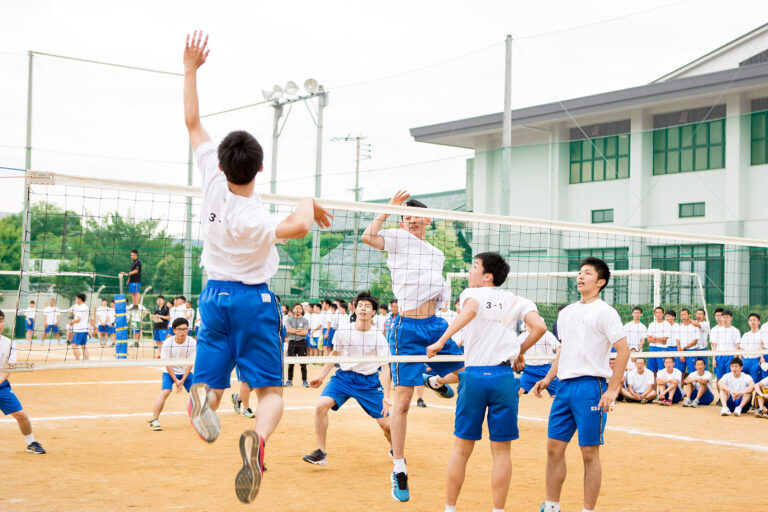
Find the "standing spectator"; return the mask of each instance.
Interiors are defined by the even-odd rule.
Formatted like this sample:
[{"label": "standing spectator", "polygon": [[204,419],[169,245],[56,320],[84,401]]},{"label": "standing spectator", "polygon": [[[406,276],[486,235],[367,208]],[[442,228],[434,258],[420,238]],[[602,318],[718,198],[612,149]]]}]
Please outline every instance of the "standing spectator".
[{"label": "standing spectator", "polygon": [[132,261],[131,266],[131,270],[128,272],[121,272],[121,275],[125,275],[129,276],[128,283],[128,290],[132,297],[132,302],[135,307],[139,305],[141,285],[141,269],[142,265],[138,257],[138,250],[133,248],[130,252],[130,256]]},{"label": "standing spectator", "polygon": [[710,405],[714,400],[714,396],[709,386],[714,383],[714,379],[711,373],[706,370],[706,361],[702,358],[697,358],[695,362],[695,367],[696,371],[688,375],[684,381],[684,386],[686,397],[682,407],[697,407],[700,405]]},{"label": "standing spectator", "polygon": [[[706,318],[706,313],[704,309],[700,308],[696,310],[695,319],[691,323],[699,329],[698,338],[698,343],[695,350],[706,350],[708,346],[708,341],[710,330],[710,325]],[[708,365],[705,359],[705,370]]]},{"label": "standing spectator", "polygon": [[[763,345],[762,335],[759,330],[760,320],[760,316],[756,313],[750,313],[748,317],[748,323],[750,327],[750,331],[744,334],[737,348],[744,351],[758,351],[762,349]],[[762,356],[746,355],[742,357],[743,367],[743,372],[749,374],[755,383],[759,382],[762,378],[762,372],[760,366]]]},{"label": "standing spectator", "polygon": [[[666,351],[667,342],[670,335],[670,327],[668,323],[664,321],[664,309],[657,306],[654,310],[654,321],[648,326],[647,333],[647,337],[649,345],[649,352],[655,352]],[[656,375],[663,367],[663,363],[661,358],[653,357],[649,357],[647,367]]]},{"label": "standing spectator", "polygon": [[101,299],[101,306],[97,308],[95,318],[98,323],[96,331],[97,331],[97,337],[102,348],[106,345],[106,341],[109,336],[108,316],[109,310],[107,299]]},{"label": "standing spectator", "polygon": [[82,347],[82,354],[84,361],[89,359],[86,345],[88,338],[88,330],[90,311],[89,307],[85,303],[86,295],[82,293],[76,295],[75,303],[69,311],[71,312],[73,317],[69,322],[73,334],[72,338],[73,348],[76,360],[80,360],[80,347]]},{"label": "standing spectator", "polygon": [[739,417],[742,412],[747,412],[751,406],[752,393],[755,387],[754,380],[747,374],[742,372],[743,363],[738,357],[734,357],[730,362],[729,366],[731,371],[720,378],[718,382],[721,404],[722,402],[721,416],[728,416],[734,414]]},{"label": "standing spectator", "polygon": [[653,373],[646,368],[645,359],[640,357],[635,359],[634,364],[635,368],[627,372],[626,379],[626,386],[621,389],[620,393],[627,402],[638,402],[645,404],[652,401],[656,396],[656,382]]},{"label": "standing spectator", "polygon": [[49,306],[45,308],[44,313],[45,329],[41,339],[44,342],[49,332],[55,335],[58,343],[62,343],[61,342],[58,324],[60,317],[60,313],[55,304],[55,299],[51,298],[49,301]]},{"label": "standing spectator", "polygon": [[108,316],[109,334],[112,341],[111,346],[115,346],[116,335],[115,320],[116,314],[114,301],[110,301],[109,305]]},{"label": "standing spectator", "polygon": [[156,300],[157,306],[155,309],[151,318],[154,323],[153,328],[153,340],[155,341],[159,359],[162,355],[162,343],[170,333],[168,329],[169,322],[171,318],[169,309],[165,302],[164,296],[159,295]]},{"label": "standing spectator", "polygon": [[[680,312],[681,322],[677,327],[677,351],[692,351],[697,349],[700,329],[693,325],[690,318],[690,311],[684,307]],[[675,365],[675,367],[685,374],[689,374],[696,371],[695,364],[695,358],[691,356],[679,358]]]},{"label": "standing spectator", "polygon": [[134,347],[138,348],[141,335],[141,326],[143,315],[147,310],[143,305],[139,304],[138,306],[132,306],[128,309],[127,314],[129,333],[132,333],[134,338]]},{"label": "standing spectator", "polygon": [[[630,353],[642,351],[647,334],[647,329],[645,325],[641,323],[643,312],[642,308],[638,306],[635,306],[632,311],[632,320],[624,325],[624,329],[630,351]],[[632,371],[636,368],[631,356],[628,365],[628,370]]]},{"label": "standing spectator", "polygon": [[[175,298],[172,306],[169,311],[170,318],[169,320],[171,325],[176,318],[183,318],[190,322],[187,318],[186,298],[182,295]],[[170,336],[173,333],[169,333]]]},{"label": "standing spectator", "polygon": [[27,343],[31,343],[32,341],[34,330],[35,319],[37,312],[36,305],[35,301],[30,301],[29,306],[24,312],[25,319],[25,323],[26,339]]},{"label": "standing spectator", "polygon": [[[731,325],[732,319],[732,312],[729,310],[722,310],[721,317],[722,324],[712,329],[711,334],[711,342],[713,350],[720,352],[732,352],[736,350],[741,340],[741,335],[738,329]],[[726,355],[716,356],[713,363],[717,380],[721,379],[729,371],[730,363],[734,356],[732,355]]]},{"label": "standing spectator", "polygon": [[668,309],[665,314],[665,321],[669,326],[669,336],[666,343],[666,351],[677,351],[678,349],[679,326],[676,322],[677,313],[672,309]]},{"label": "standing spectator", "polygon": [[[560,340],[560,338],[558,334],[557,319],[556,319],[554,323],[553,322],[552,332],[557,339]],[[558,307],[557,312],[558,317],[560,313],[566,306],[567,308],[567,304],[562,304]]]},{"label": "standing spectator", "polygon": [[[293,315],[288,318],[286,328],[288,344],[287,356],[307,356],[306,336],[309,329],[309,320],[303,316],[303,309],[300,303],[294,303],[292,311]],[[302,383],[303,387],[309,387],[307,379],[307,368],[306,364],[300,364]],[[294,364],[289,364],[286,386],[292,386],[292,382],[294,369]]]}]

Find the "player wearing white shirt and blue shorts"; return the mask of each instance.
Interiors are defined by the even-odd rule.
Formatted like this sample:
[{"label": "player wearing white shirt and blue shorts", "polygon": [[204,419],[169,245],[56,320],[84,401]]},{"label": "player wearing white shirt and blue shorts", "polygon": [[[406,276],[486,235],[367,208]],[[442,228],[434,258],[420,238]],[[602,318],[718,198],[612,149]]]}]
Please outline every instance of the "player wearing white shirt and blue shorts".
[{"label": "player wearing white shirt and blue shorts", "polygon": [[675,358],[671,357],[666,357],[664,361],[665,368],[659,371],[656,375],[657,394],[660,401],[660,405],[670,406],[681,401],[683,396],[682,393],[682,384],[683,378],[682,373],[679,369],[675,367]]},{"label": "player wearing white shirt and blue shorts", "polygon": [[[520,377],[520,394],[525,394],[529,392],[535,384],[546,376],[551,368],[552,362],[548,360],[541,360],[531,359],[526,362],[525,367]],[[526,352],[530,355],[554,355],[560,350],[560,342],[550,331],[546,331],[542,337]],[[547,391],[550,396],[555,396],[559,382],[556,377],[547,387]],[[519,336],[519,343],[523,344],[529,334],[527,330]]]},{"label": "player wearing white shirt and blue shorts", "polygon": [[[647,337],[649,345],[649,352],[657,352],[666,351],[667,343],[668,339],[671,334],[670,325],[664,319],[664,310],[659,306],[654,309],[654,321],[648,325],[647,332]],[[654,374],[663,368],[663,357],[649,357],[647,366]]]},{"label": "player wearing white shirt and blue shorts", "polygon": [[[678,351],[679,326],[676,322],[677,313],[674,310],[670,309],[665,312],[665,321],[669,326],[669,336],[666,342],[666,351]],[[659,371],[664,369],[665,366],[662,362]],[[679,361],[675,360],[676,364]]]},{"label": "player wearing white shirt and blue shorts", "polygon": [[[750,328],[749,332],[744,333],[738,347],[739,350],[748,351],[758,351],[763,349],[763,339],[762,334],[759,329],[760,321],[760,316],[756,313],[750,313],[748,317],[748,321]],[[763,373],[760,365],[761,357],[758,355],[746,355],[742,357],[743,367],[743,372],[749,374],[755,383],[762,381]]]},{"label": "player wearing white shirt and blue shorts", "polygon": [[[707,318],[706,311],[702,308],[696,309],[695,319],[690,322],[699,329],[698,338],[698,343],[695,350],[706,350],[708,347],[708,343],[710,331],[710,325],[706,318]],[[708,362],[705,358],[705,370],[708,366]]]},{"label": "player wearing white shirt and blue shorts", "polygon": [[90,311],[89,307],[85,303],[86,295],[82,293],[76,295],[76,302],[69,310],[73,316],[69,323],[72,327],[73,335],[72,345],[76,360],[80,360],[80,347],[82,347],[83,354],[82,355],[84,360],[88,359],[87,343],[88,337],[88,330]]},{"label": "player wearing white shirt and blue shorts", "polygon": [[[388,411],[391,404],[388,399],[390,387],[389,369],[387,364],[373,363],[341,363],[339,368],[323,390],[315,411],[315,431],[318,448],[310,454],[303,457],[304,461],[312,464],[325,466],[327,462],[326,439],[329,410],[337,411],[349,398],[354,398],[367,414],[377,422],[389,442],[391,438]],[[353,303],[356,316],[356,322],[341,324],[335,335],[332,356],[350,356],[385,357],[389,355],[389,346],[385,338],[372,322],[377,309],[378,300],[367,292],[360,292]],[[326,363],[319,376],[311,380],[310,387],[318,388],[335,366],[331,363]],[[384,385],[380,382],[379,373],[380,368],[384,376]]]},{"label": "player wearing white shirt and blue shorts", "polygon": [[714,383],[714,379],[711,373],[706,370],[706,361],[702,358],[695,359],[695,372],[690,373],[684,380],[684,387],[686,398],[683,403],[683,407],[697,407],[700,405],[708,405],[712,403],[715,398],[709,386]]},{"label": "player wearing white shirt and blue shorts", "polygon": [[[737,328],[731,325],[733,315],[730,310],[723,310],[722,315],[723,326],[719,325],[713,328],[710,333],[710,339],[713,350],[717,352],[732,352],[736,350],[741,341],[741,334]],[[730,362],[733,358],[733,355],[723,355],[714,357],[714,362],[715,375],[719,381],[725,374],[729,372]]]},{"label": "player wearing white shirt and blue shorts", "polygon": [[[515,376],[513,365],[516,369],[524,364],[523,354],[538,342],[546,331],[546,325],[539,315],[537,308],[531,301],[499,288],[506,280],[510,267],[498,253],[487,252],[476,255],[468,275],[469,287],[460,295],[460,312],[440,338],[426,349],[429,357],[437,355],[457,331],[464,329],[465,369],[459,372],[460,384],[455,414],[454,445],[448,464],[446,494],[446,511],[455,512],[458,498],[465,476],[467,463],[476,441],[481,439],[486,416],[493,460],[492,481],[494,511],[504,509],[510,484],[512,470],[510,452],[511,442],[519,437],[517,422],[519,381]],[[528,328],[528,335],[522,344],[514,329],[523,320]]]},{"label": "player wearing white shirt and blue shorts", "polygon": [[[648,334],[647,327],[643,324],[641,322],[643,311],[641,307],[635,306],[632,311],[633,320],[624,325],[624,329],[630,351],[630,353],[643,351],[644,344]],[[628,370],[631,371],[636,369],[631,356],[628,365]]]},{"label": "player wearing white shirt and blue shorts", "polygon": [[25,319],[25,326],[26,340],[28,343],[32,341],[34,330],[35,319],[37,312],[35,301],[30,301],[29,308],[24,311]]},{"label": "player wearing white shirt and blue shorts", "polygon": [[263,150],[254,137],[245,131],[230,132],[216,147],[200,122],[197,88],[197,70],[207,59],[207,39],[196,32],[187,41],[184,53],[184,103],[185,121],[201,175],[203,250],[200,260],[210,278],[199,299],[199,308],[205,324],[197,340],[195,383],[191,388],[189,409],[190,421],[200,437],[209,442],[215,441],[220,433],[220,423],[216,413],[224,390],[230,386],[230,375],[236,364],[244,381],[255,391],[258,399],[255,429],[242,433],[239,444],[243,465],[236,477],[235,490],[239,501],[250,503],[257,496],[263,473],[264,443],[277,427],[283,411],[283,331],[280,304],[267,285],[278,269],[279,258],[275,245],[280,239],[302,238],[309,233],[315,220],[321,228],[330,226],[330,215],[312,198],[301,198],[293,213],[286,217],[270,214],[254,189],[256,174],[263,170]]},{"label": "player wearing white shirt and blue shorts", "polygon": [[[182,387],[189,393],[194,377],[192,364],[187,366],[163,366],[161,392],[154,405],[152,418],[149,422],[150,430],[157,431],[162,430],[159,420],[159,416],[162,411],[168,397],[174,389],[180,394]],[[173,338],[169,339],[162,345],[160,359],[164,360],[171,359],[194,359],[196,352],[196,340],[188,335],[189,329],[189,322],[183,318],[178,318],[173,323],[171,329],[174,334]]]},{"label": "player wearing white shirt and blue shorts", "polygon": [[60,312],[55,304],[55,299],[49,299],[49,306],[45,308],[43,312],[45,324],[45,329],[41,340],[44,342],[49,332],[56,335],[57,343],[61,342],[58,324],[60,317]]},{"label": "player wearing white shirt and blue shorts", "polygon": [[[432,222],[430,218],[417,216],[415,211],[402,215],[401,229],[381,229],[389,214],[377,215],[362,235],[363,242],[374,248],[387,252],[387,265],[391,273],[393,293],[398,300],[399,314],[389,334],[390,351],[392,355],[425,355],[427,346],[439,339],[448,327],[447,322],[434,314],[450,296],[450,289],[443,275],[445,256],[441,251],[425,241],[427,226]],[[409,501],[409,495],[404,452],[407,417],[415,386],[424,385],[424,363],[398,363],[391,364],[392,377],[395,388],[395,399],[391,414],[391,424],[394,470],[392,474],[393,495],[397,501]],[[464,365],[460,362],[431,362],[429,367],[442,377],[455,372]],[[422,203],[412,199],[406,191],[398,191],[389,204],[410,206],[415,210],[427,207]],[[447,355],[461,355],[461,349],[450,339],[440,353]],[[442,396],[451,396],[446,385],[438,388]]]},{"label": "player wearing white shirt and blue shorts", "polygon": [[101,306],[96,309],[95,313],[98,324],[97,327],[98,339],[102,347],[106,344],[106,340],[109,336],[109,327],[108,323],[109,309],[107,299],[101,299]]},{"label": "player wearing white shirt and blue shorts", "polygon": [[12,340],[1,335],[5,328],[5,314],[0,309],[0,411],[5,415],[11,415],[17,422],[21,432],[24,437],[27,444],[26,452],[37,454],[45,454],[46,452],[39,442],[35,441],[30,420],[22,407],[11,386],[9,381],[10,373],[2,369],[7,364],[12,364],[17,362],[17,352],[15,344]]},{"label": "player wearing white shirt and blue shorts", "polygon": [[752,393],[754,392],[755,384],[751,376],[742,371],[743,364],[740,358],[734,357],[730,362],[729,367],[731,371],[721,377],[718,381],[718,386],[722,405],[721,416],[728,416],[733,413],[738,416],[750,409],[752,400]]},{"label": "player wearing white shirt and blue shorts", "polygon": [[[680,312],[681,323],[677,327],[677,345],[676,349],[679,351],[697,351],[700,329],[691,322],[690,313],[689,309],[683,308]],[[696,372],[695,363],[696,358],[692,356],[686,356],[675,361],[675,367],[685,374]]]},{"label": "player wearing white shirt and blue shorts", "polygon": [[[601,470],[598,447],[604,443],[603,435],[608,412],[618,396],[629,357],[629,350],[620,317],[616,310],[598,297],[610,280],[610,270],[603,260],[591,257],[583,260],[577,278],[577,287],[582,300],[563,309],[558,316],[558,332],[561,342],[561,348],[547,377],[534,386],[533,391],[537,398],[556,376],[561,382],[550,410],[548,429],[546,488],[546,500],[539,509],[543,512],[560,512],[560,497],[566,473],[565,451],[573,435],[577,430],[584,463],[584,510],[594,510],[601,485]],[[611,346],[616,349],[614,370],[610,368]]]}]

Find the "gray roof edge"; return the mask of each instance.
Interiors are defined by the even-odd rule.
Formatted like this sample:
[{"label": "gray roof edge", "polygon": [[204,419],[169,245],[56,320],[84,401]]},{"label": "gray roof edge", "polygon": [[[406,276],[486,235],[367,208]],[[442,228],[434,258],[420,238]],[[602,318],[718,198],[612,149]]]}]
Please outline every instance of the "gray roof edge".
[{"label": "gray roof edge", "polygon": [[[576,115],[618,108],[687,95],[703,94],[738,85],[747,86],[762,82],[768,82],[768,64],[758,64],[721,71],[644,85],[556,102],[521,108],[512,111],[512,123],[517,125],[521,124],[567,117],[565,111]],[[411,136],[422,142],[428,142],[431,137],[463,134],[493,127],[502,123],[503,113],[487,115],[409,129]]]}]

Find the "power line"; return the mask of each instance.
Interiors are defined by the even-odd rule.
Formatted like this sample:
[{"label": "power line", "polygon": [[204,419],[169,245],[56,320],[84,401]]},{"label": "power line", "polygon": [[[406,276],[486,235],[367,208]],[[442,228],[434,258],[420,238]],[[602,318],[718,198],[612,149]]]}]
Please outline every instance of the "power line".
[{"label": "power line", "polygon": [[184,76],[183,73],[173,72],[140,67],[108,62],[87,59],[75,57],[52,54],[42,52],[32,51],[33,55],[43,56],[60,59],[107,66],[139,71],[176,76]]}]

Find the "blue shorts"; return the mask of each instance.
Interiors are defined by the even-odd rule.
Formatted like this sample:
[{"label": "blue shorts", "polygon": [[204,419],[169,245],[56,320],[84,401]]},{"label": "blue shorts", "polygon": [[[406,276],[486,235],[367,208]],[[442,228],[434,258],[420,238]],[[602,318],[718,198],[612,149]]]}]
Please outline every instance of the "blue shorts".
[{"label": "blue shorts", "polygon": [[[681,372],[690,374],[696,371],[695,367],[695,363],[697,358],[696,356],[685,356],[685,363],[681,363],[681,366],[678,368]],[[686,350],[686,352],[691,351],[695,351],[699,349],[693,348]]]},{"label": "blue shorts", "polygon": [[116,334],[116,330],[115,326],[108,326],[108,333],[111,334]]},{"label": "blue shorts", "polygon": [[74,332],[73,335],[73,341],[72,341],[74,345],[86,345],[88,338],[88,333],[86,332]]},{"label": "blue shorts", "polygon": [[0,412],[1,410],[5,416],[22,410],[22,407],[18,399],[12,389],[9,382],[7,380],[0,385]]},{"label": "blue shorts", "polygon": [[135,336],[136,334],[140,334],[141,332],[140,328],[134,328],[130,329],[131,334]]},{"label": "blue shorts", "polygon": [[[449,327],[447,321],[440,317],[434,316],[422,319],[398,316],[390,332],[389,339],[390,351],[391,355],[426,355],[426,347],[437,341]],[[391,363],[393,386],[423,386],[423,377],[424,363]],[[460,369],[464,366],[463,362],[430,362],[428,366],[439,375],[444,376]],[[449,340],[438,354],[443,355],[462,355],[461,351],[453,340]]]},{"label": "blue shorts", "polygon": [[755,383],[761,382],[762,378],[762,371],[759,364],[761,358],[757,357],[750,358],[743,358],[743,365],[742,372],[750,375]]},{"label": "blue shorts", "polygon": [[[745,396],[743,396],[738,399],[734,401],[732,395],[730,395],[726,403],[727,408],[732,412],[734,412],[735,408],[740,405]],[[748,403],[746,407],[741,411],[745,412],[749,411],[751,407],[751,403]]]},{"label": "blue shorts", "polygon": [[716,378],[719,380],[726,374],[730,372],[730,362],[734,357],[731,355],[727,355],[723,356],[715,356],[715,360],[718,366],[715,369]]},{"label": "blue shorts", "polygon": [[[703,395],[699,399],[699,405],[709,405],[714,402],[715,397],[707,385],[707,389]],[[692,400],[695,399],[698,393],[698,389],[694,387],[691,398]]]},{"label": "blue shorts", "polygon": [[674,392],[671,400],[673,404],[680,402],[683,398],[683,395],[681,390],[679,386],[675,389],[675,392]]},{"label": "blue shorts", "polygon": [[140,290],[141,284],[136,282],[129,282],[128,285],[128,292],[131,293],[140,293]]},{"label": "blue shorts", "polygon": [[157,342],[164,342],[169,331],[169,329],[156,329],[154,330],[153,331],[153,340]]},{"label": "blue shorts", "polygon": [[242,378],[252,388],[283,385],[282,315],[279,302],[266,284],[249,285],[232,281],[209,280],[200,297],[199,304],[201,314],[205,321],[205,327],[198,335],[195,369],[195,383],[207,383],[212,389],[225,389],[230,387],[230,377],[236,363]]},{"label": "blue shorts", "polygon": [[[164,372],[162,378],[162,390],[172,390],[174,386],[174,382],[170,375],[166,372]],[[193,382],[193,373],[191,372],[184,381],[183,386],[188,393]],[[183,374],[176,374],[176,378],[180,381],[183,376]]]},{"label": "blue shorts", "polygon": [[34,319],[26,318],[25,319],[25,330],[28,331],[33,331],[34,329]]},{"label": "blue shorts", "polygon": [[368,415],[375,419],[382,418],[383,401],[384,397],[383,389],[379,379],[379,374],[365,375],[349,371],[337,370],[335,374],[324,388],[321,395],[332,398],[336,404],[331,408],[336,411],[350,398],[355,398]]},{"label": "blue shorts", "polygon": [[308,342],[308,346],[311,348],[317,349],[319,346],[319,337],[309,337]]},{"label": "blue shorts", "polygon": [[[528,393],[538,381],[542,380],[547,374],[551,368],[551,364],[546,364],[544,365],[526,365],[520,377],[520,388],[526,393]],[[559,383],[559,380],[555,377],[546,390],[552,397],[556,394]]]},{"label": "blue shorts", "polygon": [[[651,371],[655,373],[665,368],[663,363],[664,359],[663,357],[647,357],[647,368]],[[649,352],[662,352],[666,351],[666,347],[661,347],[649,346]]]},{"label": "blue shorts", "polygon": [[489,435],[490,440],[496,442],[512,441],[520,437],[517,424],[518,412],[518,391],[520,383],[510,366],[475,366],[466,368],[458,374],[460,381],[455,413],[455,426],[454,435],[461,439],[476,441],[482,439],[482,428],[487,412]]},{"label": "blue shorts", "polygon": [[97,332],[100,333],[105,333],[105,334],[109,332],[109,327],[106,325],[98,325],[97,328]]},{"label": "blue shorts", "polygon": [[48,325],[45,329],[45,333],[58,333],[59,331],[58,325]]},{"label": "blue shorts", "polygon": [[579,446],[591,446],[604,444],[604,432],[608,414],[598,408],[602,394],[607,390],[607,384],[605,378],[592,376],[583,376],[560,381],[558,392],[551,407],[548,425],[548,438],[568,442],[578,429]]}]

